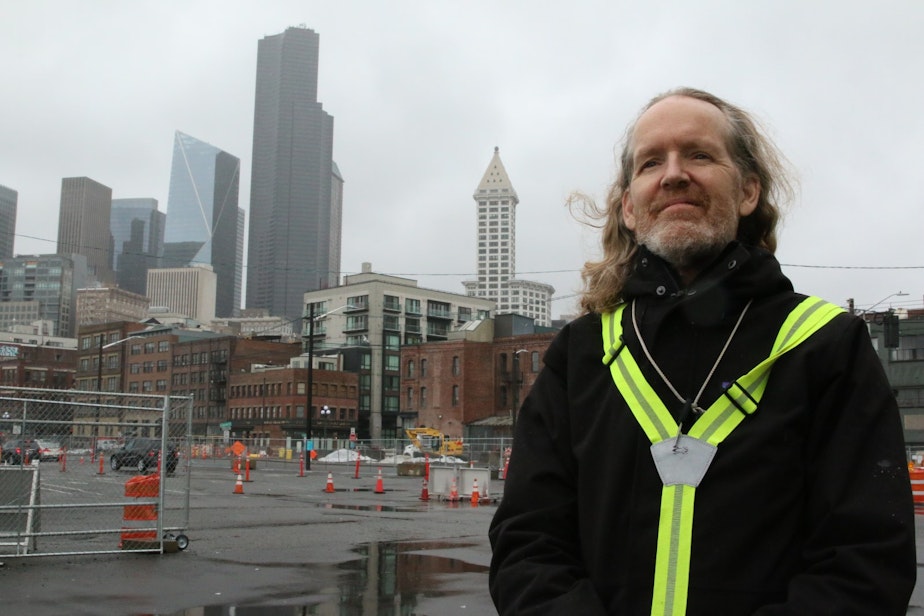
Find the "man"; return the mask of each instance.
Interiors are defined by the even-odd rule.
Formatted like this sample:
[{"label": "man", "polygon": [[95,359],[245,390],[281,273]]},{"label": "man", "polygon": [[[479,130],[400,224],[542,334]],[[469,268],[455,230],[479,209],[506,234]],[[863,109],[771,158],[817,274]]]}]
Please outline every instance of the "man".
[{"label": "man", "polygon": [[548,348],[543,369],[521,409],[502,501],[491,525],[491,595],[502,614],[904,615],[916,575],[913,510],[900,422],[895,401],[862,321],[821,300],[796,294],[774,257],[780,198],[789,192],[780,156],[744,111],[706,92],[682,88],[653,99],[627,133],[619,173],[606,202],[602,260],[585,266],[584,316],[569,324]]}]

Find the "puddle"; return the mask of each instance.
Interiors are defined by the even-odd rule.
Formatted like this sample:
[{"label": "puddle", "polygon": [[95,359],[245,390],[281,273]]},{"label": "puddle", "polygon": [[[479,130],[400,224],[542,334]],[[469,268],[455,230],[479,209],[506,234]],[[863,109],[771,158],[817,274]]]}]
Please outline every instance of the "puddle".
[{"label": "puddle", "polygon": [[400,507],[376,504],[368,505],[333,503],[320,503],[316,506],[323,509],[331,509],[361,511],[390,512],[395,512],[410,513],[431,511],[438,507],[448,509],[456,509],[464,507],[489,507],[497,504],[491,501],[486,501],[478,505],[471,505],[468,501],[458,502],[444,501],[446,502],[427,502],[414,506],[404,506]]},{"label": "puddle", "polygon": [[[353,548],[359,557],[334,566],[339,572],[336,589],[311,587],[309,582],[301,592],[312,599],[297,605],[262,604],[232,605],[219,604],[190,608],[163,616],[289,616],[337,614],[341,616],[408,616],[426,614],[445,614],[449,609],[475,614],[485,613],[490,603],[487,591],[487,566],[471,563],[446,555],[478,545],[459,542],[410,541],[366,544]],[[449,601],[441,608],[440,601]]]}]

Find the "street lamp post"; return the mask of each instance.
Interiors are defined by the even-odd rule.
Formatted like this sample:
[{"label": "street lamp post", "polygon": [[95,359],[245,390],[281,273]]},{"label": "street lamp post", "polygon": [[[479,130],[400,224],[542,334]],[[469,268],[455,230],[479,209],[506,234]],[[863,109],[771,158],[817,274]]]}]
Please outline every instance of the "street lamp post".
[{"label": "street lamp post", "polygon": [[326,439],[327,421],[331,414],[330,408],[325,404],[320,410],[320,418],[325,421],[322,422],[323,428],[323,438]]},{"label": "street lamp post", "polygon": [[306,469],[310,471],[311,467],[311,459],[309,447],[311,437],[312,423],[311,411],[313,400],[313,361],[314,339],[314,325],[315,321],[314,308],[313,302],[309,307],[307,319],[308,319],[308,358],[306,396],[306,407],[305,411],[306,419],[305,448],[304,446],[305,465]]},{"label": "street lamp post", "polygon": [[[876,302],[869,307],[865,309],[858,311],[860,315],[871,312],[876,307],[893,297],[903,297],[908,295],[907,293],[900,291],[887,295],[887,296]],[[853,308],[853,300],[851,297],[848,301],[850,309],[850,313],[854,315],[855,311]]]}]

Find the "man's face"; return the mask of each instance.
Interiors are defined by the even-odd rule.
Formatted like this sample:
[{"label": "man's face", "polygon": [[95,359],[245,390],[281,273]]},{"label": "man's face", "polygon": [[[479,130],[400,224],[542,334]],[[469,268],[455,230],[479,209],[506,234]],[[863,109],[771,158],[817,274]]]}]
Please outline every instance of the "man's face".
[{"label": "man's face", "polygon": [[742,178],[727,148],[728,123],[721,111],[707,102],[685,96],[672,96],[652,105],[638,120],[630,146],[633,159],[630,184],[622,200],[624,219],[627,227],[635,233],[637,241],[672,264],[684,278],[691,278],[736,236],[739,217],[749,215],[756,207],[760,191],[759,181],[754,177]]}]

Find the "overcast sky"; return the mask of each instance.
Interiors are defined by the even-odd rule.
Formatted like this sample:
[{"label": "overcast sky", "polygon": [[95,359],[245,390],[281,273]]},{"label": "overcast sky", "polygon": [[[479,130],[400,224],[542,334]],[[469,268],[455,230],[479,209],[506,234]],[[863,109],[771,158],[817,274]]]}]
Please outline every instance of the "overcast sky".
[{"label": "overcast sky", "polygon": [[368,260],[375,271],[417,278],[421,286],[460,293],[476,267],[476,208],[472,196],[497,146],[520,201],[517,211],[517,275],[554,285],[553,315],[573,312],[583,261],[597,256],[597,235],[576,222],[563,205],[568,194],[579,189],[601,200],[614,174],[614,152],[625,128],[649,97],[682,84],[706,89],[756,113],[798,172],[801,190],[786,219],[777,255],[797,288],[844,306],[851,296],[859,307],[922,307],[924,208],[921,145],[924,141],[924,83],[918,63],[924,54],[924,3],[918,1],[840,2],[707,0],[657,2],[496,0],[207,1],[0,0],[0,183],[19,192],[16,254],[55,252],[61,177],[87,176],[112,188],[114,198],[153,197],[169,215],[167,199],[174,130],[180,130],[241,158],[240,206],[248,210],[257,40],[302,23],[320,34],[319,100],[334,119],[334,157],[345,179],[342,273],[355,273]]}]

